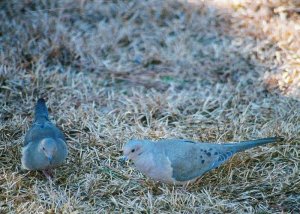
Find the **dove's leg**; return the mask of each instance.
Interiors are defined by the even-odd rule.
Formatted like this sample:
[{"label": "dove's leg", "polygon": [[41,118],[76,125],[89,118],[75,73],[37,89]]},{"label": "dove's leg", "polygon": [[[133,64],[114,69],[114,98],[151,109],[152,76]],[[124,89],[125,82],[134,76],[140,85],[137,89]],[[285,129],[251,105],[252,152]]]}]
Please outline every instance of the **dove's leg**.
[{"label": "dove's leg", "polygon": [[52,169],[46,169],[42,171],[45,176],[50,180],[53,178],[53,174],[51,170]]}]

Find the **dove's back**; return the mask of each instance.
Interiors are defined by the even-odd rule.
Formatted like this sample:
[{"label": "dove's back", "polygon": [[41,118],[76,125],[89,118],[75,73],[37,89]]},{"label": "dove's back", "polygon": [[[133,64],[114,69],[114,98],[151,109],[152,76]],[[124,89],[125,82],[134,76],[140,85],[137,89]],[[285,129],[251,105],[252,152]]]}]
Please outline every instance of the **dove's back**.
[{"label": "dove's back", "polygon": [[181,140],[178,139],[174,140],[163,140],[156,143],[158,147],[160,147],[164,154],[168,159],[171,165],[172,169],[172,178],[178,182],[186,182],[194,179],[200,176],[211,169],[213,165],[217,163],[218,157],[223,153],[223,159],[228,159],[232,154],[230,153],[226,154],[226,150],[218,144],[204,143],[199,143],[187,140]]},{"label": "dove's back", "polygon": [[219,166],[235,154],[235,153],[258,146],[274,142],[281,140],[280,138],[266,138],[262,139],[237,143],[226,144],[200,143],[187,140],[162,140],[155,143],[161,152],[162,150],[162,155],[165,155],[168,159],[171,165],[172,169],[172,178],[180,182],[184,182],[192,180],[215,168]]},{"label": "dove's back", "polygon": [[32,126],[25,136],[24,146],[25,146],[30,142],[37,142],[45,138],[61,139],[65,142],[65,138],[63,134],[49,119],[47,107],[43,98],[40,98],[37,102],[36,106],[35,107],[35,120]]}]

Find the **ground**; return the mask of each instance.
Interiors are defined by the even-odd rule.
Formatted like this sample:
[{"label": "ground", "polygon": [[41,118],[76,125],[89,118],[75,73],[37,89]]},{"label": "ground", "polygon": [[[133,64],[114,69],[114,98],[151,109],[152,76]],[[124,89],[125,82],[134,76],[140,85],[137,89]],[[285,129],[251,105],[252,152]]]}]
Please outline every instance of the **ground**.
[{"label": "ground", "polygon": [[[140,1],[136,0],[117,1],[85,0],[35,1],[1,0],[0,5],[0,131],[0,213],[130,213],[300,213],[299,145],[300,137],[300,39],[300,1],[269,0],[249,1],[244,0],[184,1]],[[131,163],[122,166],[117,160],[122,154],[122,147],[130,138],[149,139],[181,138],[218,143],[261,138],[271,136],[284,136],[283,142],[249,150],[236,155],[220,168],[212,171],[186,187],[167,185],[153,182],[134,169]],[[66,164],[56,170],[53,182],[47,181],[41,172],[28,172],[21,169],[20,153],[25,134],[33,121],[34,105],[39,97],[46,97],[51,120],[65,132],[69,148],[69,154]]]}]

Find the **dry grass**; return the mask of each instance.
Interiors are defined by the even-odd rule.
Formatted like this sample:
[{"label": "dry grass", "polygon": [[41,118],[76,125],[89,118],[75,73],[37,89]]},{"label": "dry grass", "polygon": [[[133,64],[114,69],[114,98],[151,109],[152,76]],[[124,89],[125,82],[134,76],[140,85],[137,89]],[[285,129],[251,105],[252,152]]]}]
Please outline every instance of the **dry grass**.
[{"label": "dry grass", "polygon": [[[295,1],[258,1],[254,4],[244,1],[192,1],[188,2],[168,1],[107,1],[63,0],[57,1],[9,0],[0,2],[0,85],[0,118],[1,122],[0,151],[0,213],[100,213],[105,212],[176,213],[300,213],[299,145],[300,115],[300,83],[299,4]],[[282,143],[255,149],[237,155],[221,168],[207,174],[189,187],[176,187],[153,183],[145,178],[130,165],[123,167],[117,161],[124,143],[131,138],[187,138],[202,141],[235,141],[269,136],[282,135],[286,140]],[[70,154],[65,165],[56,170],[54,183],[49,183],[40,172],[28,172],[20,170],[20,150],[24,135],[32,121],[34,104],[39,96],[47,97],[52,121],[62,128],[68,140]]]}]

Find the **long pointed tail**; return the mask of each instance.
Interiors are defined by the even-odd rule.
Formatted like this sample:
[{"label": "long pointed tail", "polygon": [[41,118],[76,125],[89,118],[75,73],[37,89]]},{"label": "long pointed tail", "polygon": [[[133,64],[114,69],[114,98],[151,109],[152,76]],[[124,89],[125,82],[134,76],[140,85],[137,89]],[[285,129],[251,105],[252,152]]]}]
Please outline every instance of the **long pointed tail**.
[{"label": "long pointed tail", "polygon": [[37,102],[36,106],[35,107],[35,121],[47,119],[48,121],[48,112],[47,107],[45,103],[45,100],[42,98],[40,98]]},{"label": "long pointed tail", "polygon": [[263,145],[270,143],[279,142],[285,140],[281,137],[269,137],[271,138],[266,138],[255,140],[248,141],[244,141],[237,143],[231,144],[227,144],[228,146],[236,152],[240,152],[251,148]]}]

